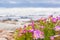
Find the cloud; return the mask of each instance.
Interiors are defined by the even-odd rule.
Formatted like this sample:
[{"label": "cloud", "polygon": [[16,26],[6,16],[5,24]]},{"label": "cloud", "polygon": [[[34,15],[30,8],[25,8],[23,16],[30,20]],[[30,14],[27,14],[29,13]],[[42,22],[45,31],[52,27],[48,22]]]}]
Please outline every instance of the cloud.
[{"label": "cloud", "polygon": [[31,3],[52,3],[59,4],[60,2],[60,0],[25,0]]},{"label": "cloud", "polygon": [[16,3],[55,3],[59,4],[60,2],[60,0],[0,0],[0,3],[13,3],[11,4]]},{"label": "cloud", "polygon": [[16,3],[18,3],[16,1],[8,0],[0,0],[0,3],[4,3],[2,4],[7,3],[13,3],[11,4]]},{"label": "cloud", "polygon": [[15,1],[9,1],[9,3],[14,4],[18,3]]}]

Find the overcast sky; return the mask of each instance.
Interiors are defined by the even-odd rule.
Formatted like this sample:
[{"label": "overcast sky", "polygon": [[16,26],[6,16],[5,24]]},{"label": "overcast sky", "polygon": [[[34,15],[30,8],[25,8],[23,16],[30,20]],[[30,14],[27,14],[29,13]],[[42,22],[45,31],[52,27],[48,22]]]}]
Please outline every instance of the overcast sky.
[{"label": "overcast sky", "polygon": [[0,7],[5,7],[9,8],[14,7],[60,7],[60,0],[0,0]]}]

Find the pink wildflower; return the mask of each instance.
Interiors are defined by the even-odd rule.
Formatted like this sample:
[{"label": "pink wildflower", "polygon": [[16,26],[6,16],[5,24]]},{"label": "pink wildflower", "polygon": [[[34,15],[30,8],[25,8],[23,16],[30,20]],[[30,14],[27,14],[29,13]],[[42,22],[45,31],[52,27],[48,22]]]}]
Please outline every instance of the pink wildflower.
[{"label": "pink wildflower", "polygon": [[40,30],[35,30],[33,35],[35,39],[42,38],[40,39],[44,38],[43,32],[39,31]]},{"label": "pink wildflower", "polygon": [[57,22],[57,18],[52,18],[52,22],[55,23]]},{"label": "pink wildflower", "polygon": [[54,36],[51,36],[50,39],[53,40],[54,40]]},{"label": "pink wildflower", "polygon": [[60,26],[56,26],[54,29],[55,31],[59,31],[60,30]]},{"label": "pink wildflower", "polygon": [[57,19],[60,20],[60,16],[58,16]]}]

